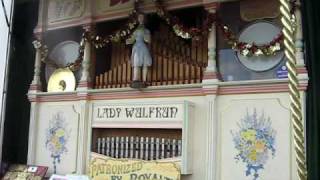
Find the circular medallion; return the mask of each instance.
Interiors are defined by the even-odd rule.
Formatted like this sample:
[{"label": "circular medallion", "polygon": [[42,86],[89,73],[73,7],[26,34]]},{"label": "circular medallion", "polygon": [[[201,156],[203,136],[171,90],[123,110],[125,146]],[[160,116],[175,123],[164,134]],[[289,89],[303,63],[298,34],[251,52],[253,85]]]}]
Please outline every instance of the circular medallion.
[{"label": "circular medallion", "polygon": [[[240,42],[253,43],[254,43],[259,46],[260,45],[267,44],[270,42],[281,33],[281,29],[271,23],[267,22],[259,22],[251,25],[246,28],[240,33],[239,40]],[[282,51],[278,52],[274,55],[266,56],[262,55],[258,56],[253,56],[249,57],[241,55],[240,52],[237,52],[237,56],[240,62],[246,67],[251,70],[256,71],[266,71],[271,69],[278,65],[284,57],[284,53],[285,52]]]},{"label": "circular medallion", "polygon": [[[64,67],[71,63],[73,63],[78,59],[79,53],[79,47],[80,47],[79,43],[78,43],[74,41],[64,41],[55,46],[48,56],[50,60],[51,60],[60,67]],[[45,74],[46,79],[48,83],[48,81],[52,74],[56,69],[56,68],[50,65],[46,65]],[[77,71],[79,72],[75,72],[76,79],[79,79],[80,77],[80,72],[82,71]]]},{"label": "circular medallion", "polygon": [[50,77],[48,82],[48,86],[47,91],[50,92],[57,92],[70,91],[74,91],[75,89],[76,82],[75,77],[72,71],[68,68],[60,68],[56,70],[55,70]]}]

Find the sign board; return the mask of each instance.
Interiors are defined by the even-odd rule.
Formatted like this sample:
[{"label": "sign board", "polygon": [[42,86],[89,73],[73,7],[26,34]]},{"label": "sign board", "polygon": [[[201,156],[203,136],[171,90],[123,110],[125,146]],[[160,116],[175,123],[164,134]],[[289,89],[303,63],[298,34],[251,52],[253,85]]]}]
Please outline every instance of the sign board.
[{"label": "sign board", "polygon": [[91,157],[90,168],[90,178],[93,180],[180,180],[180,165],[179,161],[172,161],[168,162],[158,161],[146,161],[134,159],[116,159],[95,153],[92,153]]},{"label": "sign board", "polygon": [[116,103],[113,101],[99,101],[91,104],[90,111],[90,121],[92,122],[91,126],[94,128],[140,128],[163,129],[182,129],[182,144],[181,167],[181,174],[192,174],[192,149],[193,137],[194,109],[195,103],[188,101],[158,101],[130,102]]},{"label": "sign board", "polygon": [[183,121],[184,108],[183,104],[130,104],[116,105],[110,104],[112,105],[106,105],[96,106],[94,109],[94,117],[96,121],[125,121],[140,120],[147,121],[145,120],[156,121]]},{"label": "sign board", "polygon": [[278,69],[276,73],[277,74],[277,78],[281,79],[282,78],[288,78],[288,71],[286,66],[284,65],[279,68]]}]

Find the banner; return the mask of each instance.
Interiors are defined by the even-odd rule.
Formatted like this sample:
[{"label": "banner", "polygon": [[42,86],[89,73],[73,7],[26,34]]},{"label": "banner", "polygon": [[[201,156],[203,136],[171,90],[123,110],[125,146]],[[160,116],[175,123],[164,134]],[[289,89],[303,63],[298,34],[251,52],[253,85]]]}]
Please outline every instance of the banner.
[{"label": "banner", "polygon": [[146,161],[134,159],[116,159],[95,153],[91,153],[90,172],[90,178],[93,180],[180,180],[180,160],[156,161]]}]

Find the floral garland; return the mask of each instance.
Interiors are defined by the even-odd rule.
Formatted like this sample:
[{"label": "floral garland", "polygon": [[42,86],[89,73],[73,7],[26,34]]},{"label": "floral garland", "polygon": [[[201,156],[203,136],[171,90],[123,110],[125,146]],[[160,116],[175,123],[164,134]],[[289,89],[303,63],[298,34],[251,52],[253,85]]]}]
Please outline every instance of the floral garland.
[{"label": "floral garland", "polygon": [[98,49],[104,47],[108,44],[112,42],[119,42],[126,39],[131,35],[138,24],[137,20],[138,8],[140,4],[140,0],[135,0],[134,4],[134,8],[132,12],[129,15],[129,19],[122,29],[118,30],[110,35],[106,36],[108,37],[94,36],[90,36],[88,32],[84,35],[84,37],[87,41],[89,38],[94,45],[96,49]]},{"label": "floral garland", "polygon": [[37,39],[36,39],[32,42],[35,49],[40,50],[41,57],[40,60],[45,63],[47,63],[46,60],[48,53],[48,49],[47,45],[43,44],[43,42]]},{"label": "floral garland", "polygon": [[[97,49],[100,48],[104,47],[108,44],[112,42],[120,42],[120,41],[128,38],[133,32],[137,25],[138,24],[136,20],[131,20],[124,26],[126,27],[120,30],[119,30],[112,34],[107,36],[108,37],[95,36],[95,37],[93,36],[90,38],[93,43]],[[133,19],[132,17],[136,15],[137,14],[132,14],[129,19]]]},{"label": "floral garland", "polygon": [[165,6],[161,0],[154,0],[156,8],[156,12],[158,16],[164,20],[168,25],[172,27],[176,35],[182,38],[187,39],[194,39],[198,40],[200,38],[197,38],[201,36],[205,33],[208,33],[211,29],[212,25],[216,20],[216,15],[211,13],[208,13],[206,19],[203,24],[201,28],[195,27],[193,27],[189,28],[182,24],[178,17],[174,16],[172,16],[165,10]]},{"label": "floral garland", "polygon": [[[176,35],[182,38],[187,39],[192,39],[199,40],[199,37],[210,32],[213,24],[214,23],[221,29],[226,40],[228,44],[232,45],[232,49],[239,51],[241,55],[249,57],[254,56],[262,56],[260,55],[269,56],[274,55],[278,52],[282,50],[283,33],[281,33],[275,37],[272,41],[266,44],[261,45],[257,45],[256,43],[239,42],[234,34],[228,26],[222,24],[216,14],[211,13],[207,13],[205,21],[201,27],[193,27],[189,28],[184,25],[177,16],[172,16],[166,11],[165,6],[161,0],[153,0],[154,4],[155,3],[157,15],[165,21],[172,28]],[[97,49],[104,47],[108,44],[112,42],[118,42],[122,40],[126,39],[131,35],[138,24],[136,19],[141,0],[135,0],[134,5],[134,9],[129,15],[129,20],[126,24],[123,29],[117,31],[110,35],[106,37],[96,36],[90,36],[88,32],[85,32],[84,39],[92,42]]]},{"label": "floral garland", "polygon": [[232,31],[228,27],[224,25],[225,26],[221,26],[221,29],[225,38],[228,42],[228,44],[232,45],[232,49],[236,50],[237,51],[243,56],[249,57],[254,56],[262,56],[260,55],[269,56],[274,55],[278,52],[282,50],[282,48],[283,34],[281,33],[276,36],[273,40],[266,44],[260,45],[254,44],[256,43],[239,42]]},{"label": "floral garland", "polygon": [[[94,36],[90,34],[90,31],[86,31],[82,34],[82,38],[80,43],[79,52],[78,58],[72,63],[67,64],[65,67],[67,67],[72,71],[76,71],[80,69],[83,60],[84,50],[84,46],[86,41],[89,41],[93,43],[96,49],[98,49],[104,47],[109,43],[114,42],[118,42],[124,39],[127,39],[129,35],[131,35],[133,31],[136,27],[138,23],[137,22],[136,18],[137,14],[138,5],[141,1],[136,0],[134,9],[129,15],[129,20],[128,22],[123,29],[119,30],[108,36],[104,38],[100,36]],[[39,48],[41,51],[41,61],[52,66],[56,68],[59,68],[59,66],[51,60],[48,60],[47,56],[48,52],[48,49],[46,45],[42,45],[41,41],[37,40],[36,39],[33,43],[35,48]]]},{"label": "floral garland", "polygon": [[[43,44],[43,42],[37,39],[36,38],[33,42],[34,48],[39,50],[41,55],[41,59],[40,59],[42,62],[55,68],[61,68],[59,65],[52,60],[48,58],[48,50],[49,52],[47,45]],[[84,49],[84,40],[87,39],[83,37],[86,35],[83,35],[82,41],[81,41],[79,49],[79,54],[77,59],[72,63],[67,64],[64,68],[68,68],[72,71],[76,71],[79,70],[82,62]],[[84,34],[86,34],[85,32]]]},{"label": "floral garland", "polygon": [[228,26],[222,24],[219,18],[215,14],[211,13],[207,13],[207,17],[202,27],[200,28],[194,27],[188,28],[182,24],[176,16],[172,16],[165,10],[164,5],[161,0],[154,0],[157,9],[157,13],[160,17],[166,21],[166,23],[172,27],[177,36],[179,36],[185,39],[190,39],[192,38],[198,40],[200,36],[204,33],[211,31],[212,24],[215,23],[222,31],[225,38],[228,42],[228,44],[232,45],[232,49],[239,51],[241,55],[249,57],[254,56],[262,56],[260,55],[269,56],[274,55],[278,52],[282,50],[283,33],[279,33],[272,41],[266,44],[261,45],[257,45],[256,43],[239,42],[234,34]]}]

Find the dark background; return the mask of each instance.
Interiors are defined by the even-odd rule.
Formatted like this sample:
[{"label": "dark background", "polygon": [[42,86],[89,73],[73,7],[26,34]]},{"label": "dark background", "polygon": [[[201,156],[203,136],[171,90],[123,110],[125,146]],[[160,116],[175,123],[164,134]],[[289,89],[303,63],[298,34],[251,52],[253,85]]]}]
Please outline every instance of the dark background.
[{"label": "dark background", "polygon": [[9,70],[8,85],[6,105],[6,112],[4,127],[3,152],[2,156],[3,162],[18,163],[26,163],[27,159],[28,141],[28,136],[30,108],[30,104],[27,98],[27,94],[29,86],[33,78],[34,60],[35,52],[32,44],[33,38],[33,30],[36,24],[38,13],[38,0],[15,0],[13,19],[12,26],[13,26],[11,40],[11,49],[9,63]]},{"label": "dark background", "polygon": [[[9,71],[9,78],[6,114],[4,130],[3,153],[2,157],[4,162],[15,163],[26,163],[27,159],[28,137],[30,110],[30,104],[27,98],[28,89],[33,77],[34,57],[34,50],[32,45],[33,37],[33,30],[36,25],[38,10],[38,0],[15,0],[11,49],[11,53]],[[309,75],[309,85],[307,95],[307,117],[306,121],[307,135],[308,171],[310,180],[320,180],[319,171],[320,163],[319,159],[320,147],[319,135],[320,127],[319,125],[320,117],[320,35],[317,34],[320,32],[320,2],[317,0],[304,0],[302,8],[303,12],[306,56]]]}]

